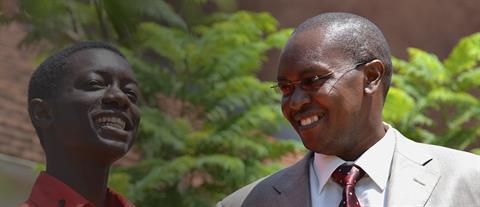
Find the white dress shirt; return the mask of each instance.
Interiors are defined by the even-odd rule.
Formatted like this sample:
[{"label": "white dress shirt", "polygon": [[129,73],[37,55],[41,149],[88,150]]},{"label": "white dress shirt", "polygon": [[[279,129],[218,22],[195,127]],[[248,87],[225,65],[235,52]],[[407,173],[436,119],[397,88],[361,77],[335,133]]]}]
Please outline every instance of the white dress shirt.
[{"label": "white dress shirt", "polygon": [[331,178],[331,175],[336,168],[345,163],[353,163],[359,166],[366,172],[365,176],[358,181],[355,187],[355,192],[362,207],[381,207],[386,206],[385,202],[387,193],[386,191],[388,183],[393,155],[395,148],[395,136],[394,131],[389,125],[385,136],[353,162],[347,162],[336,156],[332,156],[315,153],[313,161],[310,165],[310,184],[312,207],[337,207],[342,199],[343,187],[334,182]]}]

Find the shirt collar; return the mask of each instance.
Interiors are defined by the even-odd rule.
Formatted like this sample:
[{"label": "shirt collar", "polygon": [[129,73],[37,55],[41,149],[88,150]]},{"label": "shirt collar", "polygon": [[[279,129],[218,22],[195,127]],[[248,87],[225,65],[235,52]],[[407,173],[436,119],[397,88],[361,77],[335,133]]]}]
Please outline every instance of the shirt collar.
[{"label": "shirt collar", "polygon": [[[390,172],[391,163],[395,146],[395,135],[394,131],[390,125],[383,123],[389,128],[384,136],[384,137],[366,151],[355,161],[353,163],[361,167],[366,173],[382,191],[385,189]],[[319,153],[315,153],[313,162],[314,172],[317,178],[319,187],[319,191],[321,191],[335,169],[346,162],[342,159],[336,156],[325,155]]]},{"label": "shirt collar", "polygon": [[[91,207],[95,206],[86,199],[67,185],[54,177],[43,171],[38,177],[32,189],[28,202],[36,204],[38,206],[52,206],[75,207]],[[107,187],[107,206],[124,207],[132,207],[135,206],[126,199],[112,190]]]},{"label": "shirt collar", "polygon": [[314,172],[317,178],[319,187],[319,191],[322,191],[323,188],[326,183],[330,178],[330,176],[337,167],[341,165],[346,162],[344,160],[336,156],[324,155],[325,154],[315,153],[313,162]]},{"label": "shirt collar", "polygon": [[29,202],[33,202],[39,206],[61,206],[68,207],[72,206],[87,207],[93,207],[88,200],[69,187],[61,181],[52,176],[45,172],[41,172],[36,181],[33,187],[29,200]]},{"label": "shirt collar", "polygon": [[391,164],[394,152],[395,146],[395,135],[394,131],[391,126],[387,125],[388,129],[384,137],[371,147],[356,160],[355,164],[361,167],[382,191],[384,190],[387,184],[390,172]]}]

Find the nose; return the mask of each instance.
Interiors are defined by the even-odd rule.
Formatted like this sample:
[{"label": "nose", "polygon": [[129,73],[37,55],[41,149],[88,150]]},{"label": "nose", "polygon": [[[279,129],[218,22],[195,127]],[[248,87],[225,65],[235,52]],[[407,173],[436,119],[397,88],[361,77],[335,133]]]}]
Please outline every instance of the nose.
[{"label": "nose", "polygon": [[108,87],[104,95],[101,100],[102,101],[102,105],[118,109],[126,109],[128,106],[129,102],[128,97],[118,86],[114,85],[113,85],[109,87]]},{"label": "nose", "polygon": [[290,97],[289,106],[292,109],[296,110],[300,110],[302,107],[304,105],[310,101],[310,97],[308,93],[303,90],[299,87],[296,87]]}]

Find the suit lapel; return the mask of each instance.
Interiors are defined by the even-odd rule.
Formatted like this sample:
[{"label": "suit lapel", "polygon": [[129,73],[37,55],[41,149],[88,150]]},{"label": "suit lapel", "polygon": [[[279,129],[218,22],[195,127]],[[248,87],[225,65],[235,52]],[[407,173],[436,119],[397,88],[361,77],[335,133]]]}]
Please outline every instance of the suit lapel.
[{"label": "suit lapel", "polygon": [[295,164],[288,173],[285,174],[283,182],[280,182],[273,185],[273,189],[279,193],[279,201],[277,206],[286,207],[293,207],[291,206],[300,207],[311,207],[310,191],[309,178],[309,164],[313,154],[312,152],[309,152],[303,159]]},{"label": "suit lapel", "polygon": [[[416,143],[406,138],[395,129],[396,143],[395,150],[392,163],[392,167],[387,190],[388,195],[386,203],[388,207],[404,206],[421,207],[425,205],[438,182],[440,177],[438,166],[432,156],[428,152],[421,148],[419,143]],[[277,206],[284,207],[311,207],[309,176],[309,164],[313,153],[309,152],[302,160],[298,162],[283,176],[284,181],[273,184],[272,188],[279,194]]]},{"label": "suit lapel", "polygon": [[408,206],[417,207],[424,206],[439,180],[440,176],[436,162],[430,154],[420,147],[420,144],[407,139],[397,131],[395,129],[396,139],[396,146],[392,163],[392,166],[389,183],[387,191],[387,206]]}]

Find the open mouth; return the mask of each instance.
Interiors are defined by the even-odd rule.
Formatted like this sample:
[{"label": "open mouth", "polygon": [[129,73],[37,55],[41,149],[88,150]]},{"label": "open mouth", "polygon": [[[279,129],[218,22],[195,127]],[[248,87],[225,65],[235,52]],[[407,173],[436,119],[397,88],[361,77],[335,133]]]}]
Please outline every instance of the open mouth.
[{"label": "open mouth", "polygon": [[95,118],[95,123],[99,126],[108,126],[119,129],[126,130],[126,121],[123,119],[122,118],[110,115],[102,115]]},{"label": "open mouth", "polygon": [[93,121],[98,131],[97,132],[102,138],[124,142],[128,141],[129,132],[132,128],[132,123],[129,118],[120,112],[101,112],[93,116]]},{"label": "open mouth", "polygon": [[318,119],[319,119],[317,115],[313,115],[315,116],[311,116],[309,117],[303,118],[299,121],[301,126],[307,126],[312,124],[318,121]]},{"label": "open mouth", "polygon": [[297,120],[298,125],[300,125],[302,127],[309,127],[315,125],[317,123],[323,118],[324,114],[313,114],[315,115],[311,115],[299,118]]},{"label": "open mouth", "polygon": [[95,126],[101,128],[106,128],[124,132],[129,131],[133,128],[133,126],[132,122],[127,116],[120,112],[101,112],[94,115],[93,116],[93,121]]}]

